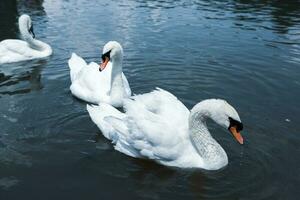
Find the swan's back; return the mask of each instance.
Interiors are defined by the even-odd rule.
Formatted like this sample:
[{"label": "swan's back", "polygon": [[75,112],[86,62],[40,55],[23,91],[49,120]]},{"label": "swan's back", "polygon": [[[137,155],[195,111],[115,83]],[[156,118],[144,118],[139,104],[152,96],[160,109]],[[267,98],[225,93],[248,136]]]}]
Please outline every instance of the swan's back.
[{"label": "swan's back", "polygon": [[8,39],[1,42],[0,43],[0,64],[17,62],[30,60],[47,57],[51,55],[52,54],[52,50],[50,46],[45,43],[41,42],[42,41],[35,40],[35,43],[39,44],[43,46],[43,50],[41,50],[33,49],[26,41],[14,39]]},{"label": "swan's back", "polygon": [[70,73],[71,81],[73,82],[76,78],[76,77],[82,68],[87,66],[87,64],[84,59],[83,59],[76,54],[77,53],[72,53],[72,55],[70,59],[68,60],[68,64],[70,69]]},{"label": "swan's back", "polygon": [[[80,99],[84,100],[88,102],[97,104],[100,102],[111,103],[110,94],[111,88],[111,84],[112,64],[110,61],[104,71],[103,69],[100,73],[98,64],[94,62],[87,64],[85,60],[73,52],[72,55],[68,62],[70,70],[70,76],[72,84],[71,83],[70,89],[73,95]],[[125,93],[127,97],[131,96],[131,92],[128,81],[122,72],[122,78],[123,80]]]},{"label": "swan's back", "polygon": [[[158,89],[150,93],[135,96],[130,99],[124,100],[124,106],[126,117],[121,118],[116,115],[106,115],[103,119],[106,123],[110,125],[112,129],[108,129],[114,132],[114,137],[110,139],[115,141],[115,149],[130,156],[153,159],[164,164],[171,165],[171,162],[176,161],[181,154],[183,146],[188,139],[188,133],[187,135],[189,110],[174,96],[168,92],[160,89]],[[93,120],[95,115],[91,115],[91,110],[89,110],[90,115]],[[109,113],[104,111],[102,109],[102,113]],[[99,125],[102,123],[98,121]]]},{"label": "swan's back", "polygon": [[136,105],[140,105],[141,107],[145,109],[145,111],[150,112],[159,116],[167,121],[166,123],[181,123],[182,118],[183,116],[188,117],[189,113],[189,111],[182,102],[177,99],[174,95],[170,93],[165,90],[159,88],[155,88],[157,89],[153,91],[152,92],[140,95],[133,96],[132,99],[135,101],[127,101],[127,103],[125,103],[124,108],[127,112],[125,112],[129,115],[131,115],[134,117],[137,112],[136,107],[137,109]]},{"label": "swan's back", "polygon": [[1,42],[0,43],[0,64],[7,63],[19,62],[20,61],[33,59],[31,54],[28,54],[28,48],[30,48],[27,42],[21,40],[9,39],[8,39]]},{"label": "swan's back", "polygon": [[72,85],[71,83],[70,89],[73,95],[80,99],[93,103],[97,104],[102,101],[105,102],[109,101],[109,94],[111,82],[111,66],[110,62],[106,70],[99,72],[99,64],[92,62],[88,64],[80,57],[73,53],[71,57],[68,62],[70,70],[70,74]]}]

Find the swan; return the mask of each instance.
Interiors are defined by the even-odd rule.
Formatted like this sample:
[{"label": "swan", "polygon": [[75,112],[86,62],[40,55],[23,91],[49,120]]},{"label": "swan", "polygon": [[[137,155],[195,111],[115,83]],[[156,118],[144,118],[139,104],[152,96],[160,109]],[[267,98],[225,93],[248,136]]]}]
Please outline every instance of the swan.
[{"label": "swan", "polygon": [[72,94],[78,98],[91,103],[97,104],[101,102],[107,103],[116,107],[121,107],[123,104],[123,98],[127,98],[131,96],[131,90],[128,82],[125,76],[122,71],[123,51],[122,47],[118,42],[114,41],[110,41],[104,46],[103,50],[102,59],[102,63],[99,67],[98,63],[92,62],[88,65],[83,59],[74,53],[72,55],[68,62],[70,70],[71,84],[70,89]]},{"label": "swan", "polygon": [[13,39],[7,39],[0,42],[0,64],[17,62],[35,59],[47,57],[51,55],[52,51],[51,47],[47,44],[41,41],[35,39],[35,35],[33,29],[33,27],[30,16],[24,14],[20,16],[18,21],[19,25],[19,29],[23,40]]},{"label": "swan", "polygon": [[133,96],[129,99],[124,100],[124,107],[125,113],[121,112],[109,105],[102,103],[98,105],[87,105],[87,110],[92,120],[98,127],[106,138],[112,141],[115,149],[129,156],[141,158],[151,159],[163,165],[184,168],[200,168],[208,170],[217,170],[227,165],[228,161],[227,154],[221,146],[211,135],[206,125],[206,120],[210,118],[218,124],[229,130],[240,144],[243,144],[243,139],[240,132],[244,127],[236,110],[224,100],[218,99],[212,99],[204,100],[195,105],[190,112],[173,94],[158,88],[149,93]]}]

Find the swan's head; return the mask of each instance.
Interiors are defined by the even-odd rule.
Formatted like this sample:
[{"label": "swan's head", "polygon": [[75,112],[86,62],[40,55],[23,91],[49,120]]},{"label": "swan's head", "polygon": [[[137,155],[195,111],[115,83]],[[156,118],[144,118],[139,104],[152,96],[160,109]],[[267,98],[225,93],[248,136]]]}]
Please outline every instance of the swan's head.
[{"label": "swan's head", "polygon": [[240,133],[243,129],[243,125],[237,112],[231,105],[224,100],[219,99],[215,99],[211,101],[214,102],[210,105],[214,107],[210,110],[212,110],[211,115],[210,117],[218,124],[223,127],[229,130],[235,138],[240,144],[243,144],[243,138]]},{"label": "swan's head", "polygon": [[19,17],[19,27],[22,37],[24,37],[25,40],[27,38],[25,37],[31,36],[29,37],[35,38],[35,35],[33,29],[33,25],[31,19],[29,15],[24,14]]},{"label": "swan's head", "polygon": [[120,60],[122,59],[123,55],[123,51],[122,47],[118,42],[114,41],[110,41],[104,46],[102,56],[102,64],[101,64],[99,69],[100,71],[104,70],[107,65],[109,61]]},{"label": "swan's head", "polygon": [[231,105],[224,100],[218,99],[210,99],[202,101],[193,108],[191,112],[191,118],[201,118],[206,117],[210,118],[218,124],[223,127],[229,130],[235,138],[240,144],[243,144],[243,139],[240,133],[243,129],[243,125],[237,112]]}]

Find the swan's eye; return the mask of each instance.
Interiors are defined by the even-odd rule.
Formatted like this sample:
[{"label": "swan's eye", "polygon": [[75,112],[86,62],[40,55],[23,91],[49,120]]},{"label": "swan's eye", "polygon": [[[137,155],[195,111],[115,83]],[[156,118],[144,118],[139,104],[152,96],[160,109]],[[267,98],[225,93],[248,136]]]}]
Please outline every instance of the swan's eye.
[{"label": "swan's eye", "polygon": [[242,123],[238,121],[233,119],[234,118],[229,117],[229,120],[230,124],[228,128],[229,129],[234,126],[236,126],[237,132],[239,132],[243,130],[243,124]]},{"label": "swan's eye", "polygon": [[103,53],[101,57],[102,61],[105,61],[105,58],[109,58],[110,61],[110,56],[111,50],[109,51],[104,54]]}]

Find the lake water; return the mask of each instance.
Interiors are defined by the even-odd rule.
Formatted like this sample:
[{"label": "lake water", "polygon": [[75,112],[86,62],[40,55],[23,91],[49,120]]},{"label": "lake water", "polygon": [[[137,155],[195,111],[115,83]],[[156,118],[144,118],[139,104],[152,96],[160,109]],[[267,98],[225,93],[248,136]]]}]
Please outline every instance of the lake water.
[{"label": "lake water", "polygon": [[[162,0],[158,1],[136,0],[97,1],[81,0],[34,0],[26,1],[0,0],[0,40],[19,37],[17,18],[21,13],[31,14],[37,38],[51,45],[55,53],[47,59],[4,65],[0,67],[0,200],[18,199],[193,199],[297,199],[300,195],[300,53],[300,1],[265,1],[243,0],[216,1]],[[151,91],[156,87],[161,87],[173,93],[190,108],[199,101],[209,98],[224,98],[238,110],[245,127],[243,133],[246,145],[239,145],[227,131],[211,123],[209,125],[213,135],[226,151],[229,158],[229,165],[218,171],[206,171],[199,169],[187,170],[162,166],[150,161],[131,158],[114,150],[112,144],[102,136],[96,125],[92,123],[86,110],[86,103],[74,98],[69,91],[70,81],[67,61],[73,51],[88,60],[99,62],[103,45],[110,40],[118,40],[124,48],[124,71],[130,83],[133,92],[138,94]]]}]

